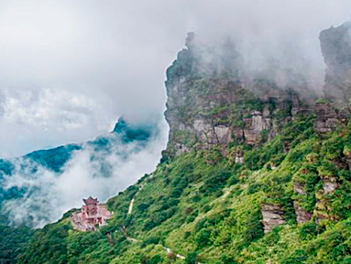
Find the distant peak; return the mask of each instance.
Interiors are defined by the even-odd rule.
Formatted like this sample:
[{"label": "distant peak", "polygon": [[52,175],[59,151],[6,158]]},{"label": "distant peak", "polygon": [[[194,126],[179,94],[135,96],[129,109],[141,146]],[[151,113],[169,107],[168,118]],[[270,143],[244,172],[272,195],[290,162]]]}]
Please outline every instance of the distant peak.
[{"label": "distant peak", "polygon": [[113,131],[111,132],[122,135],[122,140],[125,142],[129,142],[135,140],[147,140],[151,135],[153,130],[154,132],[155,130],[155,126],[151,124],[146,125],[144,124],[134,124],[130,122],[125,118],[124,117],[120,117]]},{"label": "distant peak", "polygon": [[185,44],[188,49],[192,48],[194,45],[195,33],[193,32],[188,32]]},{"label": "distant peak", "polygon": [[120,117],[117,122],[112,132],[121,133],[119,132],[125,131],[128,126],[126,119],[124,117]]}]

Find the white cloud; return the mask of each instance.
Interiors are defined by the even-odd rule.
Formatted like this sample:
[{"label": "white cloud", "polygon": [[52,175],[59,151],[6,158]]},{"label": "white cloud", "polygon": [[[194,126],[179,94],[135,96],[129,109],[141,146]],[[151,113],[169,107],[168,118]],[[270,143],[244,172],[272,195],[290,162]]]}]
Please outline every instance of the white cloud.
[{"label": "white cloud", "polygon": [[[0,94],[6,90],[11,91],[10,98],[5,100],[20,106],[21,112],[15,110],[15,106],[8,108],[7,116],[17,116],[16,120],[29,120],[16,126],[1,118],[2,100],[0,98],[0,127],[5,129],[0,136],[0,151],[11,156],[19,155],[31,150],[73,141],[82,141],[97,135],[108,128],[122,113],[135,120],[145,120],[151,115],[159,115],[164,110],[165,98],[164,80],[166,67],[175,59],[177,51],[182,48],[187,31],[194,30],[205,39],[215,40],[229,34],[238,42],[238,46],[246,59],[245,67],[255,70],[264,69],[272,58],[285,65],[290,65],[305,73],[306,69],[318,79],[316,85],[321,86],[324,65],[319,48],[318,35],[321,30],[348,20],[351,2],[344,0],[310,0],[306,1],[270,0],[218,0],[170,0],[166,1],[156,0],[108,1],[44,0],[15,0],[0,2]],[[83,114],[76,110],[72,111],[59,110],[60,114],[55,113],[61,105],[50,100],[46,107],[36,109],[26,105],[26,94],[36,94],[43,99],[47,90],[55,91],[58,96],[62,93],[84,101],[93,106],[89,114]],[[43,128],[42,125],[49,119],[57,123],[56,128]],[[71,127],[73,133],[59,133],[63,127]],[[77,103],[69,101],[61,107],[66,107],[70,103],[75,107]]]},{"label": "white cloud", "polygon": [[76,92],[63,89],[42,88],[42,89],[19,91],[4,89],[1,105],[0,125],[2,128],[0,131],[0,149],[5,150],[12,154],[8,156],[22,155],[37,148],[50,147],[72,142],[80,142],[93,139],[96,135],[104,133],[112,130],[118,116],[118,114],[113,115],[113,111],[109,111],[108,105],[104,104],[103,97],[97,98],[92,98]]},{"label": "white cloud", "polygon": [[[11,176],[5,176],[3,183],[3,187],[6,191],[14,187],[27,189],[23,198],[8,200],[3,203],[3,212],[8,214],[12,225],[16,225],[24,222],[31,223],[36,227],[40,227],[49,222],[57,221],[62,215],[62,214],[74,207],[79,208],[82,203],[82,199],[91,196],[98,197],[101,201],[105,201],[110,197],[115,195],[137,181],[143,174],[152,172],[161,156],[161,151],[164,147],[166,133],[156,134],[145,146],[134,141],[134,142],[127,144],[116,143],[110,153],[96,152],[87,145],[82,151],[76,151],[70,160],[66,163],[62,174],[58,175],[40,166],[38,170],[34,173],[32,171],[33,167],[37,165],[23,160],[17,161],[17,169],[15,174]],[[112,173],[109,177],[101,173],[101,158],[112,168]],[[18,167],[24,164],[26,164],[24,172]],[[96,159],[90,159],[93,154]]]},{"label": "white cloud", "polygon": [[94,123],[94,120],[89,120],[90,116],[94,116],[94,112],[98,112],[98,105],[92,99],[74,94],[64,90],[42,89],[40,92],[36,91],[26,91],[16,96],[11,96],[10,92],[5,92],[5,100],[3,103],[4,112],[3,117],[4,121],[10,123],[19,123],[25,126],[30,126],[34,124],[45,127],[52,126],[53,121],[59,120],[58,130],[85,128],[90,122]]}]

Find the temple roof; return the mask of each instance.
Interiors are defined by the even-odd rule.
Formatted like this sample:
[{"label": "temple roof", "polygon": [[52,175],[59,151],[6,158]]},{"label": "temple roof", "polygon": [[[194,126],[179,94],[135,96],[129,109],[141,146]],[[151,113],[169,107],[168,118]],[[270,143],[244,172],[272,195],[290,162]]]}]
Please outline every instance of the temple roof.
[{"label": "temple roof", "polygon": [[94,199],[94,198],[90,196],[88,199],[83,199],[84,203],[87,204],[97,204],[99,202],[97,198]]}]

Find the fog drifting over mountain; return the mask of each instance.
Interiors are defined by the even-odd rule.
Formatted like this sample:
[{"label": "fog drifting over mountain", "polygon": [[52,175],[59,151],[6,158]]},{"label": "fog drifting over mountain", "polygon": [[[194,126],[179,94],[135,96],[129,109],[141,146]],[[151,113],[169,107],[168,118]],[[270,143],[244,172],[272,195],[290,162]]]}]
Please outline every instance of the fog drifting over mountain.
[{"label": "fog drifting over mountain", "polygon": [[291,1],[271,0],[225,1],[193,0],[107,1],[30,0],[0,1],[0,157],[21,155],[30,151],[71,142],[79,142],[90,139],[111,129],[118,117],[123,114],[132,121],[147,121],[150,117],[162,118],[165,101],[165,70],[174,59],[178,50],[184,46],[184,39],[188,31],[194,31],[205,41],[213,41],[228,35],[234,39],[246,62],[246,67],[254,71],[261,71],[272,59],[284,65],[292,65],[305,73],[307,67],[317,88],[323,84],[324,65],[319,48],[318,36],[320,31],[333,25],[339,25],[350,18],[351,2],[344,0],[304,0]]}]

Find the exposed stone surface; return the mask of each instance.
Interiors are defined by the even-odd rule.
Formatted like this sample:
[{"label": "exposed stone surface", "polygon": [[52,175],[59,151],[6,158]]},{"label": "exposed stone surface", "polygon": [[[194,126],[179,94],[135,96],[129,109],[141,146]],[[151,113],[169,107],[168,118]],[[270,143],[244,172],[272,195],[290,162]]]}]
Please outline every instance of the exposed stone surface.
[{"label": "exposed stone surface", "polygon": [[308,212],[301,207],[299,206],[297,202],[294,202],[294,208],[295,210],[297,223],[303,223],[307,222],[311,219],[312,215],[312,214]]},{"label": "exposed stone surface", "polygon": [[[282,129],[283,125],[291,120],[303,109],[309,109],[305,105],[301,108],[300,100],[296,93],[278,87],[265,79],[244,81],[240,75],[240,60],[234,46],[227,43],[223,48],[215,49],[204,47],[196,43],[196,38],[194,34],[190,34],[186,41],[186,48],[179,52],[177,59],[167,71],[167,79],[166,83],[168,100],[165,116],[170,127],[168,148],[164,153],[165,156],[172,156],[187,152],[195,145],[197,150],[208,149],[217,145],[222,145],[222,154],[226,157],[225,148],[232,141],[252,145],[272,139]],[[243,162],[242,158],[238,157],[237,162]]]},{"label": "exposed stone surface", "polygon": [[315,208],[313,213],[316,219],[316,222],[319,222],[319,220],[327,219],[332,220],[337,220],[338,216],[332,213],[333,210],[332,205],[330,202],[324,195],[333,193],[338,187],[339,189],[339,185],[334,177],[323,177],[322,175],[323,189],[324,190],[321,190],[315,194],[316,196],[317,201],[315,205]]},{"label": "exposed stone surface", "polygon": [[267,233],[271,231],[275,226],[281,225],[286,223],[285,219],[284,218],[284,213],[281,208],[277,205],[269,204],[262,204],[261,208],[262,216],[263,216],[264,232]]},{"label": "exposed stone surface", "polygon": [[[304,209],[299,205],[299,201],[294,201],[294,206],[296,217],[296,219],[298,223],[304,223],[308,221],[312,218],[312,214],[307,211]],[[295,181],[293,184],[294,190],[294,192],[302,196],[308,195],[304,188],[306,187],[302,184]]]},{"label": "exposed stone surface", "polygon": [[315,218],[317,223],[321,220],[326,219],[332,219],[331,215],[329,213],[330,209],[322,200],[318,199],[315,205],[315,208],[313,214]]},{"label": "exposed stone surface", "polygon": [[338,183],[337,183],[335,178],[333,178],[327,177],[329,178],[322,177],[323,185],[323,189],[325,194],[330,193],[334,191],[339,187]]},{"label": "exposed stone surface", "polygon": [[234,162],[238,164],[243,164],[244,162],[244,151],[240,150],[236,150],[238,151],[234,151],[232,154],[234,157]]},{"label": "exposed stone surface", "polygon": [[306,192],[303,188],[305,187],[297,182],[294,182],[294,191],[299,194],[302,195],[306,195]]},{"label": "exposed stone surface", "polygon": [[321,32],[320,37],[321,48],[324,59],[327,66],[327,71],[325,79],[325,84],[324,91],[326,96],[340,102],[342,104],[349,104],[349,101],[351,93],[351,21],[336,28],[332,27]]},{"label": "exposed stone surface", "polygon": [[339,121],[337,118],[337,115],[331,104],[327,103],[317,103],[315,107],[316,114],[317,116],[315,126],[315,128],[318,133],[323,133],[330,132],[335,128]]},{"label": "exposed stone surface", "polygon": [[245,124],[244,133],[245,142],[252,145],[258,142],[260,138],[261,134],[261,133],[264,129],[266,130],[270,130],[271,126],[271,120],[268,118],[263,118],[262,113],[258,111],[253,111],[250,118],[245,118],[244,120]]}]

